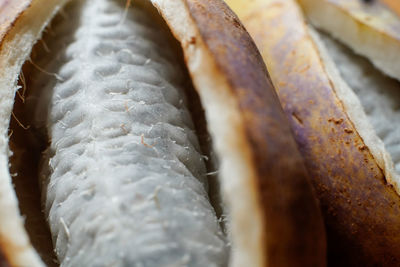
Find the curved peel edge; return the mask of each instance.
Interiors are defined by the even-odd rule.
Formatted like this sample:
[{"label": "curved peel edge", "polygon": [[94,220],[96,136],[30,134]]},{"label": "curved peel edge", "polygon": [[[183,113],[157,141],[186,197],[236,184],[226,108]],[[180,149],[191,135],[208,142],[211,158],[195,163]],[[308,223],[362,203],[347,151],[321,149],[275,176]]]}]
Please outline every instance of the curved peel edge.
[{"label": "curved peel edge", "polygon": [[[298,0],[304,11],[314,25],[330,33],[336,38],[350,47],[357,53],[367,57],[380,69],[388,75],[399,80],[400,80],[400,36],[400,18],[398,17],[380,3],[378,1],[371,4],[363,4],[362,1],[346,0],[336,0],[332,1],[326,0]],[[382,141],[376,134],[368,120],[363,108],[358,98],[352,90],[343,80],[333,62],[328,55],[327,49],[323,46],[316,33],[311,28],[310,35],[317,46],[331,81],[335,81],[335,90],[338,97],[344,106],[346,111],[359,134],[372,153],[378,165],[382,170],[388,183],[392,185],[400,196],[400,175],[395,172],[393,160],[390,155],[386,150]]]},{"label": "curved peel edge", "polygon": [[326,73],[334,86],[335,93],[342,103],[347,114],[361,138],[370,151],[379,167],[382,171],[387,182],[392,185],[400,197],[400,175],[395,172],[393,160],[386,149],[382,140],[377,135],[369,121],[360,101],[354,92],[341,77],[339,72],[331,58],[330,58],[327,50],[320,39],[318,35],[313,28],[309,27],[309,33],[317,47],[320,53],[321,61],[324,62]]},{"label": "curved peel edge", "polygon": [[366,57],[378,68],[385,73],[393,78],[400,80],[400,47],[400,17],[393,13],[395,12],[378,1],[367,3],[357,0],[298,0],[307,16],[316,27],[328,32],[335,38],[339,40],[351,48],[356,53]]},{"label": "curved peel edge", "polygon": [[0,189],[0,248],[9,265],[27,267],[44,266],[39,256],[35,251],[30,243],[28,236],[24,228],[24,223],[19,211],[17,198],[13,188],[9,170],[9,163],[8,158],[12,153],[8,147],[8,129],[16,91],[19,74],[23,64],[28,58],[35,42],[39,39],[44,28],[61,7],[67,2],[66,0],[54,1],[22,0],[24,1],[6,1],[10,6],[2,6],[2,10],[0,13],[0,67],[3,71],[0,74]]},{"label": "curved peel edge", "polygon": [[325,266],[326,243],[322,217],[304,165],[293,137],[293,133],[288,123],[261,57],[253,41],[238,19],[223,1],[201,0],[181,0],[177,1],[153,0],[175,36],[182,45],[189,71],[206,113],[208,124],[221,165],[220,177],[225,201],[230,211],[233,243],[231,258],[231,266],[292,266],[298,264]]},{"label": "curved peel edge", "polygon": [[[215,145],[217,153],[221,161],[220,172],[224,197],[227,201],[232,219],[233,251],[230,266],[265,266],[263,256],[263,222],[261,208],[258,203],[254,169],[248,144],[243,143],[245,139],[242,118],[237,107],[238,103],[230,93],[230,86],[224,76],[220,72],[195,23],[185,2],[181,0],[174,1],[164,0],[152,0],[170,27],[178,41],[182,44],[189,71],[202,100],[202,104],[205,108],[208,123],[208,127]],[[253,221],[247,220],[246,215],[251,209]],[[194,39],[196,45],[191,45]],[[248,177],[247,181],[242,177]],[[177,12],[181,16],[176,16]]]}]

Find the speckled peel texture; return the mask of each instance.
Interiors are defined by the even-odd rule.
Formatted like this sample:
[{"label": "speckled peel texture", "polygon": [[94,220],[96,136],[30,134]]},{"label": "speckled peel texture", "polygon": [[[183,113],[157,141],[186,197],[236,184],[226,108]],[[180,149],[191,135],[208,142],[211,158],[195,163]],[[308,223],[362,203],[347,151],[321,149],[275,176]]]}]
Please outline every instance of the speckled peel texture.
[{"label": "speckled peel texture", "polygon": [[330,55],[338,67],[341,75],[347,83],[353,90],[360,100],[370,122],[374,128],[378,136],[384,143],[386,148],[391,156],[394,163],[396,172],[400,174],[400,87],[400,83],[384,75],[365,59],[355,54],[347,48],[324,33],[319,32],[321,39],[327,48]]},{"label": "speckled peel texture", "polygon": [[89,0],[82,2],[75,2],[66,9],[67,15],[79,24],[76,31],[68,19],[53,26],[50,30],[55,33],[54,42],[47,44],[50,51],[47,56],[35,63],[47,71],[38,71],[34,79],[35,87],[38,92],[29,99],[27,105],[38,106],[32,114],[37,128],[46,130],[51,142],[45,154],[42,176],[45,211],[48,217],[55,247],[62,266],[220,266],[226,264],[227,248],[214,211],[209,202],[206,189],[206,170],[184,97],[183,76],[165,34],[145,11],[133,3],[124,19],[125,1]]}]

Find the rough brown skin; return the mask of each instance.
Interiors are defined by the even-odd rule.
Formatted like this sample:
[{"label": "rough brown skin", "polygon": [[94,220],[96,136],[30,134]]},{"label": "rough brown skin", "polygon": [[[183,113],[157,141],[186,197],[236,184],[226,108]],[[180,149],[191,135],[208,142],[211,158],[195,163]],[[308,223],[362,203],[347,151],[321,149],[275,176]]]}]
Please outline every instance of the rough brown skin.
[{"label": "rough brown skin", "polygon": [[327,229],[328,251],[328,264],[334,266],[400,266],[400,198],[392,187],[386,183],[384,175],[353,125],[336,94],[334,86],[327,76],[321,59],[305,28],[302,16],[293,2],[285,0],[269,1],[256,1],[241,8],[237,1],[231,5],[236,7],[247,28],[254,38],[266,62],[284,109],[295,132],[295,136],[312,178],[321,203]]},{"label": "rough brown skin", "polygon": [[[261,57],[252,40],[236,16],[222,1],[200,0],[185,0],[187,7],[200,33],[202,40],[213,57],[218,68],[226,77],[230,86],[231,94],[238,102],[240,111],[243,116],[243,126],[245,134],[242,146],[249,146],[251,151],[251,160],[256,171],[257,189],[257,194],[262,207],[265,227],[263,247],[265,252],[265,266],[324,266],[326,259],[325,248],[325,235],[320,212],[302,160],[292,136],[292,132],[280,104]],[[197,41],[192,38],[189,43],[193,44]]]},{"label": "rough brown skin", "polygon": [[[237,18],[221,0],[203,0],[199,1],[191,0],[184,1],[200,33],[200,39],[193,38],[186,42],[182,42],[182,46],[195,45],[202,41],[213,56],[213,60],[218,68],[218,74],[222,74],[229,81],[230,95],[234,97],[243,117],[239,119],[244,122],[237,131],[244,134],[240,144],[243,150],[251,150],[249,157],[256,174],[256,191],[262,211],[265,225],[263,234],[262,245],[265,256],[264,266],[324,266],[326,245],[324,228],[320,211],[305,168],[286,118],[267,73],[265,66],[253,42]],[[253,181],[249,177],[249,186]]]}]

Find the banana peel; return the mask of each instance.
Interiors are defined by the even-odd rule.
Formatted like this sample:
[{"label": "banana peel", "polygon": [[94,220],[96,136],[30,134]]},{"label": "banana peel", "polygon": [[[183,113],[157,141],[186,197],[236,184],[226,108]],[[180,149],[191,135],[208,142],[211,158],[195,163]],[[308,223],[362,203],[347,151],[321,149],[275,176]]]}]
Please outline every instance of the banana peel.
[{"label": "banana peel", "polygon": [[[302,265],[325,266],[325,234],[320,211],[305,168],[285,115],[282,109],[260,55],[250,37],[238,19],[221,0],[151,0],[151,4],[156,7],[181,45],[190,75],[203,104],[216,151],[221,162],[221,176],[224,195],[232,216],[233,248],[231,266],[285,266]],[[1,137],[0,146],[0,263],[4,266],[44,266],[28,239],[18,207],[9,172],[8,128],[17,87],[18,77],[23,64],[28,58],[34,43],[39,40],[45,27],[67,1],[33,0],[2,1],[0,12],[0,64],[2,71],[0,75]]]},{"label": "banana peel", "polygon": [[[399,188],[390,157],[369,125],[365,114],[356,96],[340,77],[335,67],[313,36],[297,3],[291,0],[265,0],[243,1],[226,1],[238,15],[253,38],[261,52],[285,111],[294,130],[296,139],[311,175],[322,207],[327,230],[328,250],[328,264],[335,266],[370,266],[381,265],[396,266],[400,264],[400,198],[398,192]],[[347,6],[360,7],[362,1],[328,1],[302,1],[315,3],[314,13],[323,16],[328,16],[320,6],[326,4],[340,3]],[[362,32],[360,24],[360,34],[373,34],[372,28]],[[397,39],[392,38],[395,50],[400,51],[397,47]],[[390,31],[386,24],[374,24]]]}]

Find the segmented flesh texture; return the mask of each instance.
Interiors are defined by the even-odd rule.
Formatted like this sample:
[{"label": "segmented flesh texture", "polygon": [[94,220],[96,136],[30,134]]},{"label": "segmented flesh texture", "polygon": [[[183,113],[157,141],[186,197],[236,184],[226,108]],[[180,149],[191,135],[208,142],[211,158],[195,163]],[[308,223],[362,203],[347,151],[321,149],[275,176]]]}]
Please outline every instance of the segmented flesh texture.
[{"label": "segmented flesh texture", "polygon": [[32,114],[36,129],[46,129],[50,143],[44,155],[42,173],[44,206],[47,214],[57,255],[62,266],[220,266],[225,264],[227,256],[227,247],[216,216],[207,196],[206,169],[184,95],[185,76],[177,61],[177,56],[165,31],[147,11],[133,2],[129,9],[125,8],[125,1],[97,0],[71,3],[64,11],[64,19],[59,20],[48,29],[51,41],[47,43],[45,55],[35,62],[38,70],[32,79],[36,92],[30,98],[27,105],[35,102],[36,109]]}]

